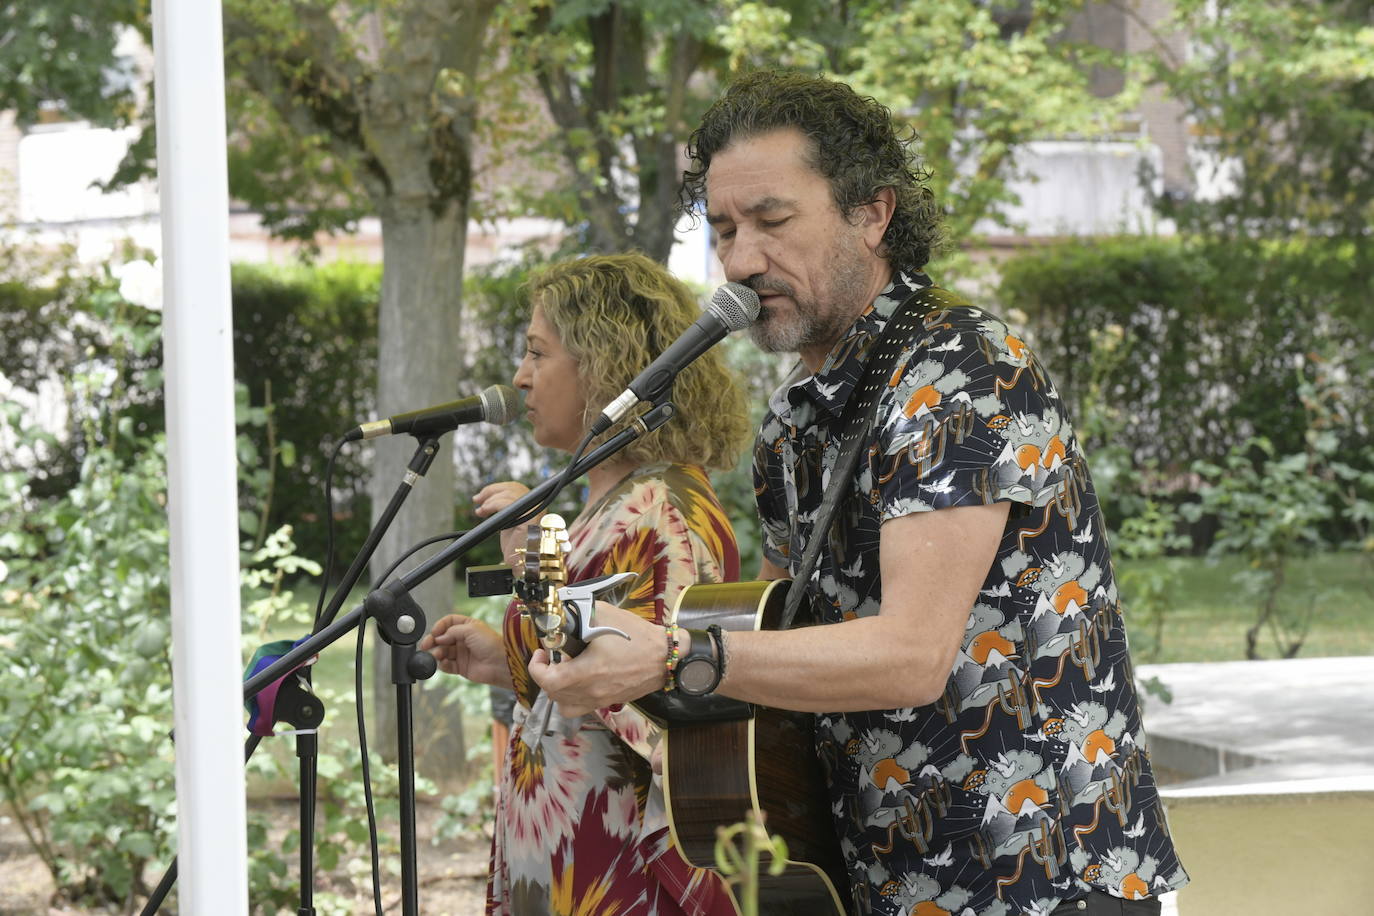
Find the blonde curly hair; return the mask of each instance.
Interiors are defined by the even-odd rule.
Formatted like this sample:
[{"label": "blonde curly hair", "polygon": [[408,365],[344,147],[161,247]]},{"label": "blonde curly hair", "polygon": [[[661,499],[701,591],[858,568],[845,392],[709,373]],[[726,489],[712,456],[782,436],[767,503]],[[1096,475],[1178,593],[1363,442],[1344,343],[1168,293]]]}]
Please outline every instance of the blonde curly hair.
[{"label": "blonde curly hair", "polygon": [[[529,281],[527,301],[540,308],[575,361],[587,404],[584,426],[589,427],[602,408],[627,387],[634,377],[681,335],[702,313],[699,305],[687,287],[658,263],[639,252],[591,256],[555,263],[536,272]],[[677,414],[659,429],[631,444],[619,454],[641,465],[663,462],[695,464],[720,471],[734,467],[751,438],[745,391],[734,373],[725,365],[718,348],[708,351],[678,374],[671,395]],[[624,423],[606,433],[612,436]]]}]

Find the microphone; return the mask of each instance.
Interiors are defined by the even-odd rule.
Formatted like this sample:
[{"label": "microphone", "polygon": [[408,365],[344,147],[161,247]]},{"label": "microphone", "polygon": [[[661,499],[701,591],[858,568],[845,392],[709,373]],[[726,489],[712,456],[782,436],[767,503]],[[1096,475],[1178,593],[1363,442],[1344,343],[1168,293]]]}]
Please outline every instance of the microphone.
[{"label": "microphone", "polygon": [[606,407],[591,427],[591,434],[596,435],[604,432],[621,419],[637,403],[655,401],[667,391],[680,371],[731,332],[745,328],[757,318],[760,310],[760,299],[755,291],[739,283],[728,282],[716,290],[702,315],[630,383],[629,387]]},{"label": "microphone", "polygon": [[370,421],[354,428],[345,435],[344,441],[353,441],[395,434],[431,435],[451,431],[464,424],[483,421],[498,425],[510,423],[516,418],[520,402],[519,396],[515,390],[506,385],[492,385],[478,395],[430,407],[398,414],[384,419]]}]

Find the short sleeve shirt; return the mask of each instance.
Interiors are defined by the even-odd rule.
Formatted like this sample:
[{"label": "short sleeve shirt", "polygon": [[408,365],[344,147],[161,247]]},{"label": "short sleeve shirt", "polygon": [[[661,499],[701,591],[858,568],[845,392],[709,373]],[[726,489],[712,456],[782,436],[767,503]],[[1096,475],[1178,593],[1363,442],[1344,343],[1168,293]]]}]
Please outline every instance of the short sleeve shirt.
[{"label": "short sleeve shirt", "polygon": [[996,557],[969,614],[963,642],[940,699],[927,707],[818,715],[817,749],[828,776],[837,826],[858,913],[1043,914],[1094,889],[1128,899],[1158,895],[1188,881],[1174,851],[1152,774],[1107,541],[1088,469],[1057,391],[1033,352],[1005,323],[914,272],[899,273],[830,353],[820,372],[786,382],[773,396],[756,444],[754,476],[767,557],[795,573],[835,462],[845,402],[864,372],[868,348],[899,304],[911,297],[924,322],[891,371],[869,439],[808,587],[821,624],[876,614],[880,608],[879,539],[884,521],[917,513],[1004,501],[1013,503]]}]

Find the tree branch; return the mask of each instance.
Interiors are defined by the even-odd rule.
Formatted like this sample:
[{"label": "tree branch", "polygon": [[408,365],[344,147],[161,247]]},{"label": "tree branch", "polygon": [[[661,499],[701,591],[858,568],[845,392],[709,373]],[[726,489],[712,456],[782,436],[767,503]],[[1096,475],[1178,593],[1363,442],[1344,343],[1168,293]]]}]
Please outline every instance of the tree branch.
[{"label": "tree branch", "polygon": [[1133,5],[1115,0],[1105,0],[1105,5],[1122,13],[1138,25],[1149,35],[1156,45],[1164,54],[1171,70],[1177,70],[1183,66],[1184,61],[1176,55],[1159,29],[1142,17]]},{"label": "tree branch", "polygon": [[[701,60],[702,43],[696,38],[683,30],[672,39],[664,98],[664,121],[661,129],[654,137],[652,147],[645,143],[644,162],[653,166],[641,169],[640,197],[642,210],[637,227],[637,235],[647,254],[665,262],[673,244],[678,184],[678,148],[690,129],[686,122],[687,82]],[[647,176],[653,180],[651,184],[644,183]]]},{"label": "tree branch", "polygon": [[308,46],[298,45],[283,53],[273,54],[259,43],[259,26],[245,18],[231,15],[226,11],[225,24],[226,46],[242,46],[241,61],[244,77],[250,87],[264,97],[287,127],[302,135],[323,137],[327,148],[342,159],[359,163],[361,180],[374,200],[389,191],[390,181],[383,166],[369,151],[362,137],[359,98],[366,89],[368,78],[360,69],[354,82],[342,77],[332,77],[316,61],[336,55],[337,48],[317,48],[324,31],[313,32],[317,40]]},{"label": "tree branch", "polygon": [[[623,220],[619,213],[619,203],[613,192],[601,186],[579,166],[579,151],[569,138],[577,130],[596,138],[600,132],[585,116],[574,100],[575,91],[570,77],[564,68],[547,64],[536,67],[536,76],[552,117],[559,128],[559,141],[596,237],[593,244],[607,251],[625,247],[626,236]],[[545,9],[537,26],[547,34],[548,13]]]}]

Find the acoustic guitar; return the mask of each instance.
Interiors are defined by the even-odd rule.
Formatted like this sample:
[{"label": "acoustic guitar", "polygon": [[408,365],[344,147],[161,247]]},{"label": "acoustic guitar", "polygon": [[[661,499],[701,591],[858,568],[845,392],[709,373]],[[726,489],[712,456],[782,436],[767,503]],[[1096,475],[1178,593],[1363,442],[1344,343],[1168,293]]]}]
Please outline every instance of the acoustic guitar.
[{"label": "acoustic guitar", "polygon": [[[844,915],[849,883],[828,807],[828,790],[814,747],[813,715],[757,706],[715,695],[695,699],[658,691],[635,702],[636,707],[664,726],[663,781],[672,841],[691,865],[714,870],[717,830],[760,815],[768,834],[782,837],[788,849],[787,867],[777,876],[762,868],[758,884],[760,912],[782,916]],[[514,585],[541,642],[555,662],[563,655],[575,656],[591,640],[624,633],[593,625],[594,597],[634,574],[620,574],[567,585],[563,560],[568,542],[561,518],[551,513],[529,528],[523,579]],[[791,580],[776,581],[695,585],[683,590],[672,612],[679,627],[699,630],[716,623],[727,632],[776,628]]]},{"label": "acoustic guitar", "polygon": [[[715,709],[704,713],[705,721],[692,721],[691,704],[688,700],[669,722],[664,738],[663,782],[672,840],[691,865],[713,869],[717,828],[745,821],[752,814],[761,815],[768,834],[784,838],[788,852],[788,867],[777,877],[761,869],[759,889],[760,912],[770,914],[844,914],[849,882],[829,811],[827,785],[813,745],[814,718],[809,714],[743,704],[747,714],[733,719]],[[681,595],[673,612],[678,626],[701,630],[714,623],[729,631],[775,629],[791,580],[689,586]]]}]

